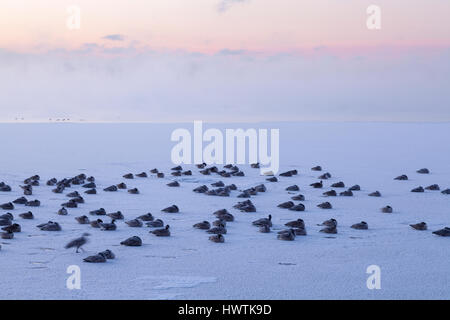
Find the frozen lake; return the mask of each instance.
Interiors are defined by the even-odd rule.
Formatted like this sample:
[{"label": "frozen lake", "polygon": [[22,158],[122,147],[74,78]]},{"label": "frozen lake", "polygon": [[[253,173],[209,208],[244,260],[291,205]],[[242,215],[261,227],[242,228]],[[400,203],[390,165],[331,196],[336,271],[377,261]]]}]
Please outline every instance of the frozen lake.
[{"label": "frozen lake", "polygon": [[[450,188],[450,123],[305,123],[205,124],[205,128],[280,128],[280,172],[297,168],[299,175],[292,177],[280,177],[277,183],[266,182],[256,169],[239,165],[247,176],[227,178],[201,175],[195,166],[182,166],[195,172],[191,177],[171,177],[170,152],[175,143],[170,141],[171,132],[177,128],[192,129],[192,123],[180,124],[88,124],[25,124],[0,124],[1,147],[0,164],[0,179],[14,188],[11,192],[0,192],[0,203],[9,202],[23,195],[20,186],[25,178],[38,173],[41,177],[41,186],[34,187],[30,200],[39,199],[43,205],[35,209],[18,205],[11,212],[23,229],[11,240],[1,240],[0,261],[0,298],[7,299],[450,299],[450,238],[434,236],[431,232],[450,225],[450,196],[437,191],[410,193],[411,188],[437,184],[443,189]],[[160,238],[148,233],[150,228],[130,228],[121,220],[116,231],[108,232],[78,224],[74,218],[101,207],[108,212],[122,211],[126,221],[149,212],[171,225],[172,237]],[[79,186],[69,188],[62,194],[55,194],[44,182],[51,178],[72,177],[82,173],[95,176],[99,194],[82,195],[86,202],[63,216],[55,214],[62,203],[68,201],[67,192],[85,190]],[[191,192],[194,187],[219,181],[245,189],[264,182],[268,190],[251,198],[257,209],[257,213],[244,213],[231,207],[241,200],[233,190],[230,197],[217,197]],[[214,221],[213,211],[227,208],[236,218],[228,224],[225,244],[210,243],[206,231],[193,229],[192,224],[205,220]],[[308,235],[289,242],[276,240],[277,231],[284,229],[284,223],[298,218],[305,220]],[[285,188],[296,183],[305,197],[306,212],[294,212],[276,207],[280,203],[291,199]],[[352,197],[323,197],[322,193],[337,181],[343,181],[347,187],[358,183],[362,189]],[[65,243],[87,231],[91,236],[83,254],[64,249]],[[81,267],[81,290],[66,289],[67,269],[71,264]],[[104,264],[85,264],[82,258],[110,248],[117,258]],[[381,290],[368,290],[366,268],[377,264],[381,270]],[[166,178],[158,179],[154,177],[124,180],[122,174],[147,171],[155,167],[166,173]],[[273,216],[274,229],[268,234],[259,233],[250,223],[269,214]],[[308,185],[318,180],[319,173],[309,169],[320,164],[333,178],[324,181],[324,189],[313,189]],[[320,233],[317,224],[331,218],[338,220],[338,234],[330,236]],[[122,182],[139,189],[139,196],[123,191],[107,193],[101,189]],[[49,220],[60,222],[62,232],[41,232],[36,226]],[[133,235],[142,237],[143,247],[123,247],[118,243]],[[408,224],[427,221],[429,231],[415,231]],[[167,214],[159,210],[173,204],[179,205],[181,213]],[[369,224],[369,231],[355,230],[349,226],[363,220]],[[32,209],[35,220],[23,220],[17,215]],[[333,204],[333,210],[322,210],[315,206],[325,200]],[[165,185],[172,180],[178,180],[182,186],[172,189]],[[431,175],[416,174],[416,170],[425,167],[431,169]],[[386,205],[392,205],[394,213],[386,214],[379,212]],[[392,178],[402,174],[408,175],[409,181],[397,181]],[[381,191],[382,198],[369,197],[368,192]]]}]

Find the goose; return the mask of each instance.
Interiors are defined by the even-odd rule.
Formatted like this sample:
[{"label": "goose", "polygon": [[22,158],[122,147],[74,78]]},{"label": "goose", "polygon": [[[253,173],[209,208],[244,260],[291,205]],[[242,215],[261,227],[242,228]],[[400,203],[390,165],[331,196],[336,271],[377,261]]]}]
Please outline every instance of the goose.
[{"label": "goose", "polygon": [[266,181],[271,182],[278,182],[278,179],[274,176],[275,177],[266,178]]},{"label": "goose", "polygon": [[311,187],[316,188],[322,188],[323,186],[323,182],[321,181],[319,182],[318,182],[310,184]]},{"label": "goose", "polygon": [[76,253],[78,253],[78,250],[81,249],[84,251],[85,250],[81,247],[88,242],[88,241],[87,237],[91,235],[88,233],[82,233],[84,234],[80,237],[73,240],[66,244],[65,248],[67,249],[72,248],[76,248]]},{"label": "goose", "polygon": [[288,210],[293,211],[305,211],[305,207],[304,205],[300,203],[301,204],[294,205],[293,207],[289,208],[288,209]]},{"label": "goose", "polygon": [[362,188],[358,185],[354,185],[348,189],[351,191],[360,191],[361,189]]},{"label": "goose", "polygon": [[345,190],[347,191],[340,192],[340,196],[349,196],[349,197],[353,196],[353,192],[350,190]]},{"label": "goose", "polygon": [[179,212],[179,208],[175,205],[172,205],[172,206],[162,209],[161,211],[169,213],[177,213]]},{"label": "goose", "polygon": [[115,219],[111,219],[113,220],[109,223],[99,223],[99,225],[102,231],[113,231],[117,229],[117,227],[115,223]]},{"label": "goose", "polygon": [[332,207],[331,203],[327,202],[324,202],[316,206],[322,209],[332,209]]},{"label": "goose", "polygon": [[14,203],[12,204],[25,204],[29,201],[24,197],[23,196],[19,198],[18,198],[12,202]]},{"label": "goose", "polygon": [[286,223],[285,226],[291,227],[294,228],[305,228],[305,224],[303,220],[301,219],[296,219],[298,220],[291,221]]},{"label": "goose", "polygon": [[421,223],[414,224],[410,224],[410,225],[413,229],[422,231],[427,230],[427,224],[424,222],[419,222]]},{"label": "goose", "polygon": [[428,186],[425,188],[426,190],[435,191],[439,191],[440,189],[439,185],[437,184],[431,184],[433,185]]},{"label": "goose", "polygon": [[89,219],[86,215],[82,215],[84,216],[75,217],[75,220],[80,224],[88,224],[90,223]]},{"label": "goose", "polygon": [[331,187],[336,188],[344,188],[345,186],[344,182],[340,181],[341,182],[333,183],[331,186]]},{"label": "goose", "polygon": [[128,193],[133,194],[139,194],[140,193],[138,189],[139,188],[131,188],[133,189],[129,189],[128,192]]},{"label": "goose", "polygon": [[31,211],[27,211],[29,212],[19,214],[19,218],[20,216],[21,218],[31,220],[29,219],[34,219],[33,213]]},{"label": "goose", "polygon": [[227,232],[227,230],[225,226],[223,225],[219,225],[219,226],[212,228],[206,231],[207,233],[214,234],[226,234]]},{"label": "goose", "polygon": [[414,188],[410,191],[412,192],[417,193],[422,193],[424,192],[424,188],[421,186]]},{"label": "goose", "polygon": [[324,196],[329,196],[327,197],[332,196],[337,196],[337,192],[335,190],[331,190],[323,193]]},{"label": "goose", "polygon": [[108,216],[112,219],[119,220],[123,220],[124,218],[123,214],[120,212],[122,211],[118,211],[113,213],[108,213],[107,216]]},{"label": "goose", "polygon": [[99,216],[102,215],[106,215],[106,212],[104,208],[99,208],[101,209],[90,211],[90,213],[89,211],[90,215],[95,215]]},{"label": "goose", "polygon": [[168,225],[166,225],[166,227],[161,229],[157,229],[149,232],[155,234],[156,236],[165,237],[171,236],[170,235],[170,229],[169,231],[170,226]]},{"label": "goose", "polygon": [[168,182],[167,186],[172,187],[179,187],[180,185],[178,181],[174,181],[169,183]]},{"label": "goose", "polygon": [[1,238],[4,239],[9,240],[14,238],[14,233],[12,231],[8,231],[6,232],[2,232],[1,234]]},{"label": "goose", "polygon": [[305,200],[305,196],[301,194],[291,197],[292,200],[300,201],[304,201]]},{"label": "goose", "polygon": [[50,222],[39,225],[37,226],[43,231],[61,231],[61,229],[60,225],[56,222],[48,221]]},{"label": "goose", "polygon": [[131,220],[124,222],[130,227],[142,227],[143,225],[142,221],[138,219],[135,219]]},{"label": "goose", "polygon": [[284,202],[278,205],[277,206],[277,207],[286,209],[290,208],[294,206],[294,203],[291,201],[286,201],[288,202]]},{"label": "goose", "polygon": [[211,226],[211,224],[207,221],[203,221],[198,223],[197,223],[193,225],[194,228],[204,230],[209,230]]},{"label": "goose", "polygon": [[135,175],[138,177],[143,178],[147,178],[148,176],[146,172],[142,172]]},{"label": "goose", "polygon": [[392,207],[388,205],[388,206],[383,207],[381,210],[383,213],[391,213],[393,212],[393,208]]},{"label": "goose", "polygon": [[105,263],[107,260],[106,256],[102,253],[98,253],[97,255],[89,256],[83,259],[84,262],[93,263]]},{"label": "goose", "polygon": [[147,214],[142,215],[137,218],[138,219],[142,220],[143,221],[153,221],[154,219],[153,215],[151,213],[147,213]]},{"label": "goose", "polygon": [[163,221],[160,219],[156,219],[156,220],[148,222],[145,224],[149,227],[163,227],[164,225]]},{"label": "goose", "polygon": [[287,241],[293,241],[295,238],[295,233],[293,229],[291,229],[286,232],[279,233],[277,236],[277,239]]},{"label": "goose", "polygon": [[337,227],[337,222],[336,220],[332,218],[332,219],[327,220],[320,224],[318,224],[319,226],[336,227]]},{"label": "goose", "polygon": [[433,234],[435,234],[439,236],[448,237],[450,237],[450,228],[448,227],[446,227],[444,228],[433,232]]},{"label": "goose", "polygon": [[371,193],[370,192],[369,196],[374,197],[381,197],[381,193],[378,191],[376,191]]},{"label": "goose", "polygon": [[366,230],[368,229],[368,225],[365,221],[361,221],[360,223],[353,224],[351,227],[351,228],[359,230]]},{"label": "goose", "polygon": [[405,181],[403,180],[408,180],[408,176],[404,174],[399,176],[398,175],[395,179],[394,177],[394,180],[401,180]]},{"label": "goose", "polygon": [[216,235],[211,236],[210,235],[209,240],[216,243],[224,243],[225,239],[223,235],[222,234],[218,234]]},{"label": "goose", "polygon": [[320,166],[315,166],[310,169],[313,171],[322,171],[322,167]]},{"label": "goose", "polygon": [[118,189],[127,189],[127,185],[126,184],[122,182],[123,183],[120,183],[116,185]]},{"label": "goose", "polygon": [[330,234],[336,234],[337,232],[337,228],[335,227],[326,227],[322,229],[319,232]]},{"label": "goose", "polygon": [[134,175],[132,173],[128,173],[124,175],[123,174],[123,178],[128,179],[134,179]]},{"label": "goose", "polygon": [[112,185],[108,187],[103,189],[105,192],[114,192],[118,190],[118,187],[116,185]]},{"label": "goose", "polygon": [[102,254],[105,258],[109,260],[111,259],[115,259],[115,255],[111,250],[107,249],[107,250],[101,252],[98,254]]},{"label": "goose", "polygon": [[92,194],[90,195],[94,194],[97,194],[97,192],[95,188],[91,188],[93,189],[90,189],[84,192],[86,194]]},{"label": "goose", "polygon": [[423,168],[416,171],[416,172],[420,174],[428,174],[430,173],[429,169],[425,168]]},{"label": "goose", "polygon": [[266,225],[270,227],[272,227],[272,220],[271,222],[272,216],[269,214],[268,218],[262,218],[252,222],[253,225],[257,226],[261,226]]},{"label": "goose", "polygon": [[12,224],[8,226],[2,227],[1,229],[8,232],[12,232],[16,233],[21,232],[21,226],[19,224],[15,223]]}]

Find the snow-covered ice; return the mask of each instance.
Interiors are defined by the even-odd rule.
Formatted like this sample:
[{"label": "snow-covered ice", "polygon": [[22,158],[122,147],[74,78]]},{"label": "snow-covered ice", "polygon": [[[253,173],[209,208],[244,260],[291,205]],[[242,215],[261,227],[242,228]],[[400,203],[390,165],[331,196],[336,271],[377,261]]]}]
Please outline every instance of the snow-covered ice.
[{"label": "snow-covered ice", "polygon": [[[31,199],[41,199],[42,207],[30,208],[18,205],[11,211],[23,229],[11,240],[1,240],[0,261],[0,299],[396,299],[450,299],[450,238],[433,236],[432,231],[450,225],[450,196],[437,191],[410,193],[411,188],[437,183],[443,189],[450,188],[450,125],[446,123],[285,123],[235,124],[205,124],[205,128],[280,128],[280,172],[296,168],[300,173],[294,177],[280,177],[278,183],[271,183],[248,165],[239,165],[247,176],[227,178],[200,175],[196,166],[182,166],[195,172],[191,178],[170,177],[171,131],[178,127],[192,128],[192,124],[111,124],[0,124],[1,149],[0,160],[0,179],[13,187],[13,192],[0,192],[0,204],[22,196],[21,184],[24,179],[35,174],[41,175],[41,186],[34,187]],[[127,220],[149,212],[171,225],[172,237],[160,238],[148,233],[148,228],[131,228],[119,220],[117,231],[108,232],[77,224],[74,218],[101,207],[110,212],[121,210]],[[56,214],[69,191],[84,190],[80,187],[71,187],[62,194],[54,194],[45,183],[46,179],[71,177],[81,173],[95,176],[99,195],[83,195],[86,202],[62,217]],[[264,182],[268,190],[251,198],[257,209],[257,213],[243,213],[231,207],[240,200],[234,190],[229,197],[217,197],[194,193],[192,188],[219,180],[236,184],[241,190]],[[192,224],[205,220],[214,221],[213,211],[226,207],[237,219],[228,224],[225,244],[210,243],[206,231],[193,229]],[[289,242],[276,240],[276,233],[287,222],[299,218],[305,219],[308,235]],[[285,188],[297,183],[305,197],[306,212],[294,212],[276,207],[280,203],[291,199]],[[325,199],[322,195],[333,182],[344,181],[346,185],[360,184],[362,189],[352,197],[334,197]],[[70,264],[81,267],[81,290],[66,289],[67,268]],[[366,285],[368,265],[378,265],[381,269],[381,290],[369,290]],[[66,243],[84,232],[92,234],[83,254],[63,248]],[[117,256],[103,265],[83,263],[82,258],[110,248]],[[273,216],[274,228],[270,234],[260,233],[250,222],[269,214]],[[149,172],[154,167],[166,172],[166,179],[148,178],[122,179],[124,173]],[[320,164],[333,178],[324,181],[325,189],[312,189],[309,184],[317,181],[318,173],[309,169]],[[320,233],[317,224],[329,218],[338,219],[338,234],[330,236]],[[122,182],[141,191],[139,195],[128,194],[125,190],[109,193],[101,191],[104,187]],[[49,220],[58,221],[62,226],[62,232],[42,232],[35,226]],[[143,247],[123,247],[118,243],[133,235],[142,237]],[[414,231],[408,224],[427,221],[429,231]],[[355,230],[349,226],[362,220],[369,222],[369,231]],[[161,213],[161,209],[176,203],[182,211],[176,214]],[[35,214],[35,220],[22,220],[17,215],[30,209]],[[335,208],[322,211],[315,205],[329,200]],[[180,188],[169,188],[164,184],[176,179],[182,184]],[[395,213],[383,214],[379,209],[390,204]],[[409,176],[408,182],[392,180],[401,173]],[[416,169],[428,167],[432,174],[416,174]],[[368,192],[381,191],[381,198],[368,197]]]}]

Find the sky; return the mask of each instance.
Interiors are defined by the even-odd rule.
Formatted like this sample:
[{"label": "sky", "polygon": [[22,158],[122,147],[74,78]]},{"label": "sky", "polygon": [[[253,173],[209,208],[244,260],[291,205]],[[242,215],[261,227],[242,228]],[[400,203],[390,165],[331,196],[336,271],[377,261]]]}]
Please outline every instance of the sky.
[{"label": "sky", "polygon": [[[45,121],[59,119],[75,121],[134,121],[179,122],[198,120],[218,122],[244,121],[450,121],[450,1],[446,0],[199,0],[70,0],[2,0],[0,4],[0,121]],[[367,20],[373,12],[366,9],[374,4],[380,8],[380,29],[367,28]]]}]

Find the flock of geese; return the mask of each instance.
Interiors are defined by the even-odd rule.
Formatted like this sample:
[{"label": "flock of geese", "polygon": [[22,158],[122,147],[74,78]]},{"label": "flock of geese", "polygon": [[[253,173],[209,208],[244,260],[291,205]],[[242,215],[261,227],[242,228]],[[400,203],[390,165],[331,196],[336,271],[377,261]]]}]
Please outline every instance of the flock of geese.
[{"label": "flock of geese", "polygon": [[[193,188],[194,192],[212,196],[229,197],[232,191],[239,190],[238,198],[247,198],[232,207],[243,212],[257,212],[256,207],[249,198],[268,190],[263,183],[247,189],[241,190],[234,184],[226,185],[222,180],[211,184],[211,189],[206,184]],[[209,235],[209,240],[215,243],[224,243],[227,230],[227,224],[233,222],[236,218],[226,209],[214,211],[215,220],[211,223],[207,221],[202,221],[194,224],[193,228],[206,231]],[[126,219],[120,211],[108,213],[103,207],[89,212],[90,217],[86,215],[74,217],[78,223],[106,231],[113,231],[117,229],[116,221]],[[64,178],[60,180],[53,178],[47,181],[46,185],[52,187],[52,192],[60,194],[70,187],[80,186],[85,189],[84,194],[92,195],[97,193],[97,185],[93,176],[87,177],[84,173],[71,178]],[[33,196],[33,187],[40,186],[40,175],[35,175],[24,180],[22,186],[23,196],[11,202],[0,204],[0,210],[11,211],[20,205],[31,208],[40,206],[41,202],[37,200],[28,200],[25,196]],[[159,237],[167,237],[171,235],[170,226],[164,224],[163,220],[155,217],[150,212],[125,222],[128,226],[133,228],[146,226],[152,228],[151,233]],[[298,236],[307,236],[305,222],[301,218],[285,223],[286,229],[277,233],[277,240],[292,241]],[[208,166],[204,163],[196,166],[202,175],[216,174],[224,178],[245,176],[244,172],[234,165],[228,164],[221,170],[215,166]],[[21,232],[21,225],[16,222],[12,213],[8,212],[0,215],[0,225],[3,231],[0,235],[2,239],[10,240],[14,238],[15,233]],[[362,189],[357,185],[346,188],[344,182],[340,181],[330,185],[331,189],[322,193],[327,197],[335,197],[339,196],[350,197]],[[67,208],[75,208],[86,202],[78,191],[71,191],[66,194],[69,200],[63,203],[56,214],[64,216],[69,214]],[[301,194],[291,196],[291,200],[279,204],[278,208],[299,212],[305,211],[305,206],[301,203],[296,203],[292,201],[305,201],[305,196]],[[114,253],[109,249],[84,258],[84,262],[97,263],[102,263],[115,258]],[[272,226],[272,214],[251,223],[262,233],[270,233]],[[85,232],[82,236],[69,242],[64,248],[75,248],[77,253],[88,241],[89,233]],[[318,225],[323,227],[320,232],[336,235],[338,222],[332,218]],[[128,188],[125,182],[103,188],[103,192],[115,192],[121,189],[126,189],[129,194],[139,194],[139,190],[135,188]],[[49,221],[36,226],[43,231],[62,231],[61,225],[57,222]],[[194,173],[190,170],[184,170],[180,165],[171,169],[171,177],[190,176]],[[324,187],[324,180],[331,179],[331,174],[327,172],[319,175],[318,182],[310,183],[311,188],[320,189]],[[142,239],[137,236],[133,236],[119,243],[125,246],[142,246]],[[420,185],[410,191],[417,193],[428,191],[441,191],[437,183],[424,188]],[[122,176],[127,180],[150,177],[145,171],[137,174],[128,173]],[[359,230],[369,230],[368,222],[362,221],[352,225],[351,228]],[[438,236],[450,237],[450,227],[445,227],[432,233]],[[409,224],[413,229],[422,231],[427,229],[427,224],[423,222]],[[174,204],[160,211],[167,213],[180,213],[179,207]],[[17,215],[22,219],[30,220],[35,218],[31,210]],[[298,174],[297,170],[290,170],[279,174],[280,177],[291,177]],[[321,209],[328,210],[334,208],[328,200],[317,205]],[[0,181],[0,192],[12,192],[11,186]],[[158,178],[165,178],[164,173],[155,168],[148,172]],[[297,185],[290,185],[284,189],[290,193],[301,191]],[[275,183],[279,181],[276,176],[269,174],[265,181]],[[393,213],[393,208],[389,205],[380,209],[384,213]],[[167,184],[168,187],[179,187],[180,183],[175,180]],[[430,174],[429,170],[425,168],[417,170],[417,174]],[[375,191],[367,195],[373,197],[381,197],[381,192]],[[395,178],[395,180],[408,180],[408,176],[403,174]],[[321,166],[314,166],[311,171],[322,171]],[[450,189],[446,189],[440,192],[445,195],[450,195]],[[250,165],[255,169],[260,168],[258,163]],[[111,222],[104,222],[105,217],[109,218]],[[345,189],[339,192],[334,189]]]}]

